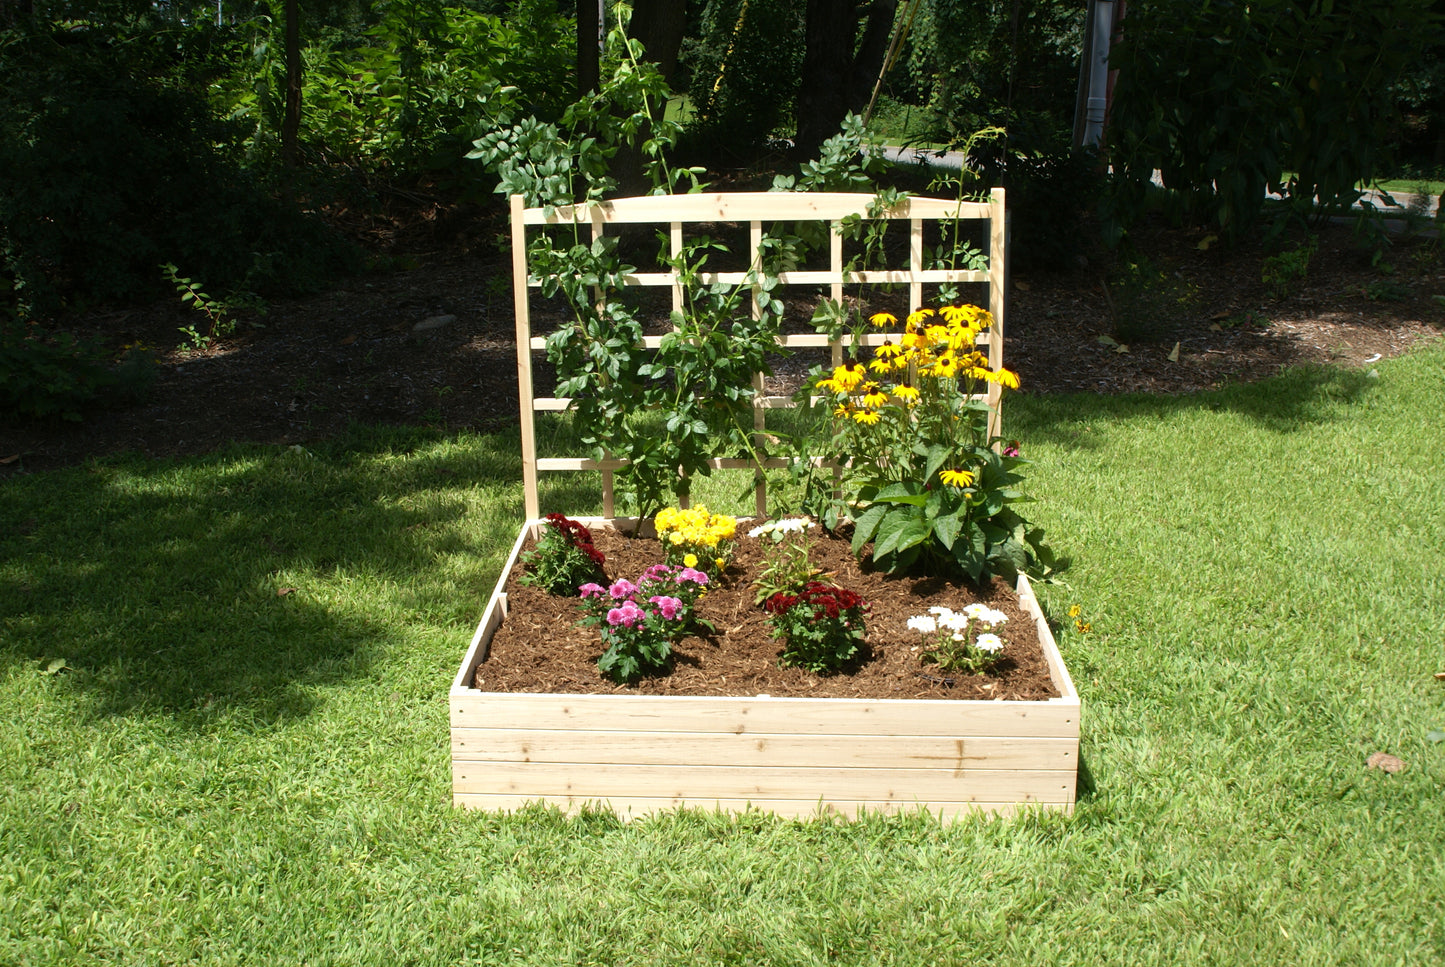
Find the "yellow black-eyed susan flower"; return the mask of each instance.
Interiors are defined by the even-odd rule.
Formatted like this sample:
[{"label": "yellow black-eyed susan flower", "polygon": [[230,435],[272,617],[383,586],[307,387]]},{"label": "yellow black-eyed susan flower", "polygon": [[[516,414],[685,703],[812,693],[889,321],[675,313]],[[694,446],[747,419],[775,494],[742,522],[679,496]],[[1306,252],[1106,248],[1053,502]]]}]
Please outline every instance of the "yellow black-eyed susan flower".
[{"label": "yellow black-eyed susan flower", "polygon": [[940,472],[940,478],[943,484],[948,486],[962,489],[972,484],[974,477],[970,471],[958,469],[947,469]]}]

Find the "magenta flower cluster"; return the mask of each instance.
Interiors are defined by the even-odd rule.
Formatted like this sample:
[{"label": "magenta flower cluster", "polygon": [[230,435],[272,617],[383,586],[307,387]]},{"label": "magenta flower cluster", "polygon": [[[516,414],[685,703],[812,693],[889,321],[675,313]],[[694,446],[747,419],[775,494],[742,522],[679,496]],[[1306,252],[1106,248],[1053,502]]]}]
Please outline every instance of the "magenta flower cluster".
[{"label": "magenta flower cluster", "polygon": [[689,632],[696,621],[692,607],[705,590],[709,580],[707,574],[691,567],[657,564],[647,569],[635,582],[620,577],[606,587],[594,582],[581,585],[579,591],[582,607],[587,613],[584,623],[597,625],[606,648],[598,667],[621,682],[631,680],[647,668],[661,666],[669,656],[671,644]]}]

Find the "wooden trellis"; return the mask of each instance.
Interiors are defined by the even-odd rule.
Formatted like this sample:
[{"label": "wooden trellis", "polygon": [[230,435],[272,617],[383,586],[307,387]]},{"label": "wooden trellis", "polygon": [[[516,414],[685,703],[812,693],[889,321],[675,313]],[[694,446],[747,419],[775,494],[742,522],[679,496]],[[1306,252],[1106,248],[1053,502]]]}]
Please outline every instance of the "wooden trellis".
[{"label": "wooden trellis", "polygon": [[[613,471],[625,465],[625,460],[537,456],[535,413],[566,410],[570,399],[534,396],[532,352],[545,349],[545,337],[532,336],[528,289],[542,284],[529,270],[528,226],[587,224],[595,239],[613,225],[667,225],[672,257],[682,254],[686,227],[704,224],[747,224],[749,233],[749,266],[757,266],[766,223],[828,222],[830,241],[829,268],[782,272],[776,277],[780,286],[828,286],[831,298],[842,302],[845,284],[907,284],[910,312],[922,308],[924,284],[985,283],[994,325],[980,337],[992,369],[1002,369],[1005,314],[1005,190],[994,189],[986,203],[905,196],[889,210],[869,215],[872,194],[759,192],[644,196],[550,209],[525,207],[523,197],[512,195],[510,212],[525,507],[528,520],[540,517],[539,472],[593,470],[602,472],[603,517],[614,517]],[[845,265],[841,221],[852,218],[909,222],[908,267],[852,270]],[[924,268],[924,227],[926,223],[954,219],[985,224],[987,270]],[[683,290],[677,271],[670,270],[630,274],[625,284],[671,288],[673,309],[683,308]],[[787,464],[780,458],[761,465],[752,459],[713,458],[712,468],[753,468],[757,476],[757,513],[766,513],[766,495],[761,469]],[[780,335],[779,345],[790,348],[832,346],[835,363],[852,336],[831,340],[824,334]],[[765,409],[792,405],[790,398],[764,396],[762,374],[754,374],[754,428],[763,431]],[[701,272],[701,283],[749,284],[749,271]],[[990,383],[986,399],[994,408],[990,432],[997,435],[1000,386]],[[881,345],[886,334],[865,334],[862,345]],[[662,336],[647,336],[644,345],[657,349]]]}]

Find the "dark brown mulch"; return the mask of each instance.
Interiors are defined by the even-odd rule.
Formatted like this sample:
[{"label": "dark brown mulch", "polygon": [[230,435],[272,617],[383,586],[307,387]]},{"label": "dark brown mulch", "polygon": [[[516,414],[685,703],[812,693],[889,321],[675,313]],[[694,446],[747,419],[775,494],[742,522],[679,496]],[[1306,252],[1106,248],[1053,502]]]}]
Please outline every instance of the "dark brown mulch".
[{"label": "dark brown mulch", "polygon": [[[675,647],[672,672],[623,687],[601,677],[595,662],[603,649],[596,629],[577,625],[581,614],[575,598],[555,596],[519,583],[515,571],[507,580],[509,614],[493,638],[489,659],[478,667],[473,683],[482,690],[506,692],[612,693],[814,697],[1037,700],[1058,696],[1040,647],[1034,622],[1021,610],[1014,589],[999,579],[982,588],[938,578],[893,577],[857,560],[842,537],[815,536],[810,559],[838,584],[861,594],[868,603],[867,654],[839,674],[824,676],[778,665],[783,644],[771,636],[766,614],[755,605],[751,577],[763,560],[763,542],[741,534],[728,570],[699,603],[699,614],[714,625],[718,634],[707,638],[688,637]],[[920,634],[907,628],[908,619],[937,604],[958,611],[978,600],[1010,616],[1000,633],[1007,643],[990,676],[950,674],[920,660]],[[606,555],[608,578],[633,578],[663,558],[657,541],[594,528],[595,545]]]}]

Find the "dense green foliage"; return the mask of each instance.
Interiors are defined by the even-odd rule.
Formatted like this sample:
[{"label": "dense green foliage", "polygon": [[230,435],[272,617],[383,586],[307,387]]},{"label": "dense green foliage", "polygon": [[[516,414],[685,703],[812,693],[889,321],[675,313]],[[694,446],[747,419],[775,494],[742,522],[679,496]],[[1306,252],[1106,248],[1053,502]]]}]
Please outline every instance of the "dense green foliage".
[{"label": "dense green foliage", "polygon": [[790,0],[717,0],[701,5],[682,50],[688,76],[686,88],[694,111],[687,130],[688,143],[729,164],[752,159],[760,151],[772,147],[775,139],[789,135],[803,55],[803,5]]},{"label": "dense green foliage", "polygon": [[1115,48],[1112,63],[1120,69],[1109,133],[1115,176],[1110,211],[1124,225],[1142,213],[1152,173],[1159,170],[1183,217],[1213,224],[1232,237],[1252,227],[1262,210],[1267,189],[1286,194],[1294,214],[1308,215],[1316,203],[1348,205],[1358,197],[1357,184],[1384,174],[1396,118],[1395,85],[1438,37],[1432,0],[1395,0],[1388,2],[1262,0],[1254,3],[1151,0],[1130,4],[1122,42]]},{"label": "dense green foliage", "polygon": [[0,95],[0,257],[6,302],[27,312],[49,314],[63,307],[150,298],[165,290],[159,266],[169,261],[222,292],[248,287],[278,294],[311,288],[346,264],[346,250],[321,223],[279,198],[240,156],[240,131],[211,112],[205,99],[207,85],[227,68],[225,40],[210,28],[106,30],[85,26],[71,30],[10,35],[0,50],[0,72],[7,78]]}]

